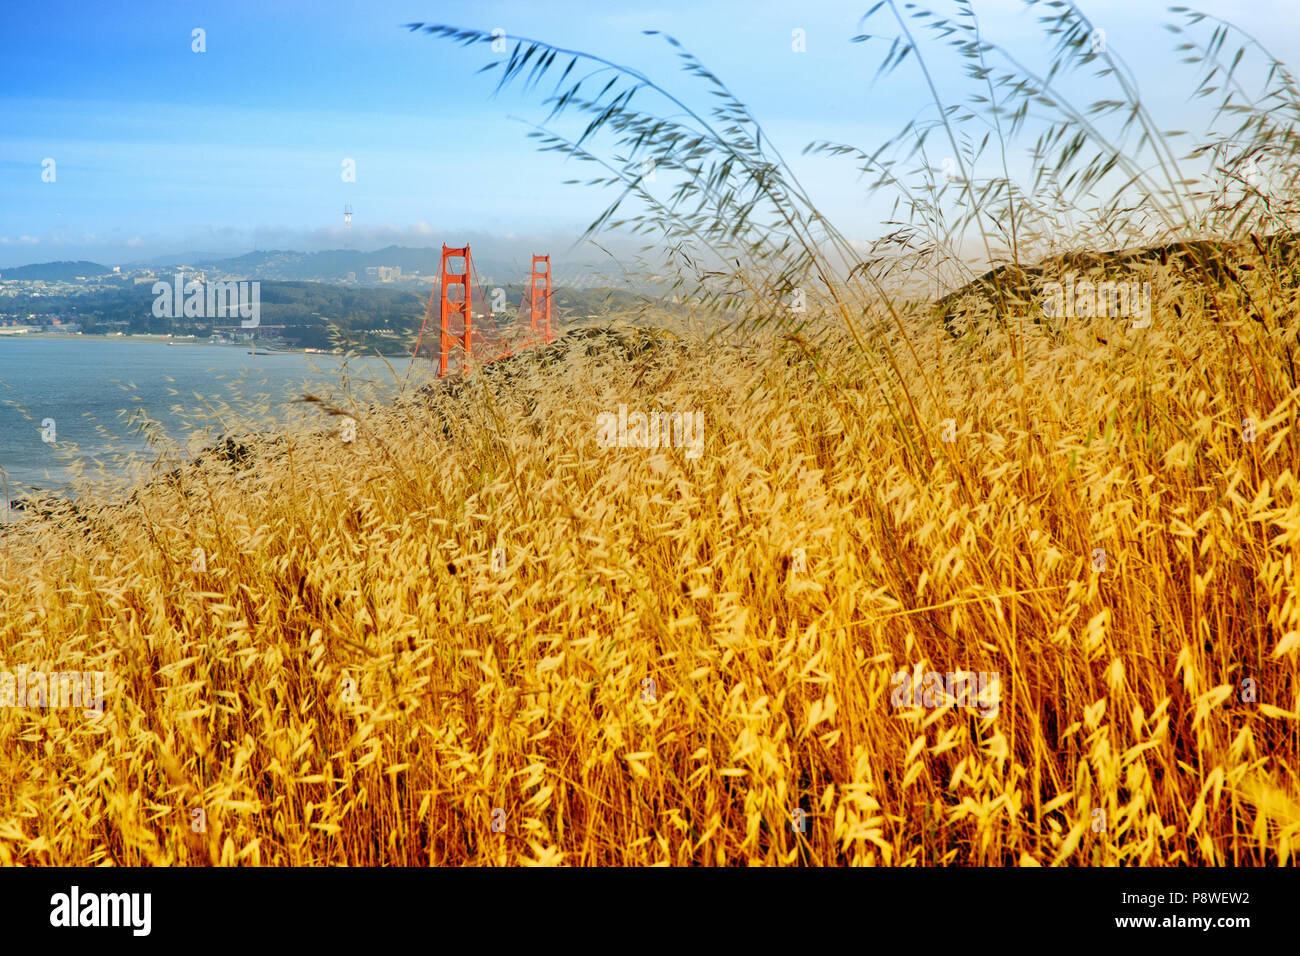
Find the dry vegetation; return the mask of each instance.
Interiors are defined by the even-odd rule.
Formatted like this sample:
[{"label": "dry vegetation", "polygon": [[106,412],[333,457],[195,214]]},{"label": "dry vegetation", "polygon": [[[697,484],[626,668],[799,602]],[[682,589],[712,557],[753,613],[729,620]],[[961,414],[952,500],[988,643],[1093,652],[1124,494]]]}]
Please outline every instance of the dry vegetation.
[{"label": "dry vegetation", "polygon": [[[6,663],[109,672],[105,717],[31,708],[0,711],[0,856],[12,863],[466,864],[471,863],[1278,864],[1300,844],[1297,671],[1300,648],[1297,392],[1287,361],[1297,328],[1282,304],[1268,326],[1240,317],[1127,332],[1112,319],[1078,323],[1065,342],[1029,321],[974,341],[916,329],[916,359],[929,385],[912,421],[895,421],[852,349],[823,348],[814,366],[798,341],[756,335],[741,348],[645,334],[568,339],[550,355],[518,359],[454,393],[363,412],[354,443],[332,430],[294,430],[244,464],[213,461],[150,489],[92,532],[47,521],[6,538],[0,632]],[[677,449],[596,448],[594,418],[618,405],[704,412],[707,453],[691,462]],[[995,719],[959,707],[893,708],[890,675],[912,669],[998,671],[1003,693]],[[806,835],[790,825],[795,806],[809,811]],[[492,548],[506,548],[506,573],[491,571]],[[807,573],[791,569],[793,548],[806,548]],[[1255,417],[1258,438],[1243,442],[1241,418]],[[193,548],[206,549],[207,572],[191,570]],[[1258,701],[1242,702],[1243,679],[1257,681]],[[940,440],[946,417],[956,419],[956,441]],[[1106,548],[1106,571],[1093,571],[1094,548]],[[207,832],[194,833],[192,811],[202,808]]]}]

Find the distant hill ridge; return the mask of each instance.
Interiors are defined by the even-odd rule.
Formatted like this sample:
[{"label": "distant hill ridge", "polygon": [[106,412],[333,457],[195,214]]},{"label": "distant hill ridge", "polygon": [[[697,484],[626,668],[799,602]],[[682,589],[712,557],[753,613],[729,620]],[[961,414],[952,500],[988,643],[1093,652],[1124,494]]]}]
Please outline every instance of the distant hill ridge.
[{"label": "distant hill ridge", "polygon": [[[406,276],[416,272],[426,276],[437,274],[442,248],[390,246],[370,252],[340,249],[309,253],[284,250],[253,251],[240,256],[208,262],[195,262],[186,264],[258,278],[317,280],[344,280],[350,272],[363,281],[367,267],[399,267]],[[532,260],[474,255],[474,272],[481,281],[491,278],[494,283],[525,283]],[[561,262],[554,260],[557,284],[566,274]],[[547,250],[537,249],[539,255]]]},{"label": "distant hill ridge", "polygon": [[79,276],[88,278],[112,273],[112,268],[96,262],[81,260],[77,261],[59,261],[33,264],[0,270],[0,278],[18,280],[73,281]]},{"label": "distant hill ridge", "polygon": [[[403,247],[394,245],[368,252],[345,249],[329,250],[311,253],[291,250],[255,250],[238,256],[226,257],[203,253],[160,256],[146,262],[135,262],[122,266],[124,270],[152,269],[160,275],[167,275],[182,266],[252,279],[305,280],[345,280],[351,272],[362,282],[366,280],[365,269],[372,267],[398,267],[407,276],[417,272],[426,276],[437,274],[442,249],[433,247]],[[83,261],[40,263],[0,270],[0,278],[20,280],[72,281],[79,276],[91,277],[110,274],[113,268],[97,263]],[[474,256],[474,272],[481,281],[491,280],[495,284],[525,283],[531,263],[528,258]],[[585,266],[572,271],[558,258],[553,260],[557,285],[569,280],[573,271],[584,274],[602,271]],[[620,273],[606,276],[609,285],[623,285]],[[540,255],[548,250],[538,249]]]}]

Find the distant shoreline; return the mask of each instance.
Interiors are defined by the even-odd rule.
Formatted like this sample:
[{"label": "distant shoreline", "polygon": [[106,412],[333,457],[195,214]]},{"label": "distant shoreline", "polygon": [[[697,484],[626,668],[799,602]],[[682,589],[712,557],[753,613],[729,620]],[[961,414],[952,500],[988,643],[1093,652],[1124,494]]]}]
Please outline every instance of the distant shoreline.
[{"label": "distant shoreline", "polygon": [[[252,347],[250,343],[215,343],[204,339],[192,338],[163,334],[129,334],[119,335],[100,333],[56,333],[44,332],[6,333],[0,332],[0,340],[13,339],[67,340],[72,341],[83,340],[166,343],[173,341],[178,344],[229,348]],[[292,351],[298,352],[306,350],[295,346],[268,346],[258,343],[257,348],[270,347],[278,351]]]},{"label": "distant shoreline", "polygon": [[[79,341],[91,340],[109,342],[167,343],[172,342],[179,346],[197,346],[228,349],[257,349],[260,353],[264,349],[274,354],[332,355],[341,356],[345,354],[342,350],[305,348],[296,346],[257,344],[247,342],[227,343],[216,343],[203,339],[194,339],[163,334],[140,334],[118,335],[98,333],[54,333],[40,332],[6,333],[0,332],[0,343],[9,340],[56,340]],[[404,351],[376,354],[384,358],[404,357],[408,354]],[[373,358],[376,353],[366,352],[360,353]]]}]

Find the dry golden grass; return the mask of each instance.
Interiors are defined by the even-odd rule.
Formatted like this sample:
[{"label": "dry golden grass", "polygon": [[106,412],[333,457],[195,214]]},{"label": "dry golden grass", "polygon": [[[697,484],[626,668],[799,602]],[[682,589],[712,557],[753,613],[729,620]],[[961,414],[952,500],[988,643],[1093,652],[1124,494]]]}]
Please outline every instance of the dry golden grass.
[{"label": "dry golden grass", "polygon": [[[1158,313],[1149,330],[1102,318],[1053,328],[1018,320],[960,340],[919,318],[895,344],[911,402],[874,352],[774,334],[706,343],[690,337],[630,356],[614,347],[574,346],[547,368],[521,358],[517,378],[475,377],[460,395],[358,412],[357,441],[341,442],[336,417],[255,447],[256,464],[241,471],[212,461],[86,526],[36,521],[2,539],[0,637],[3,665],[108,671],[106,714],[97,722],[74,710],[0,709],[0,860],[22,864],[847,864],[1202,865],[1291,863],[1299,846],[1300,509],[1294,302],[1276,302],[1263,323],[1230,309],[1219,323]],[[596,447],[596,416],[617,408],[704,412],[706,451]],[[889,679],[896,670],[999,672],[999,712],[891,707]],[[493,548],[506,548],[506,573],[491,570]],[[206,550],[207,572],[191,571],[193,549]],[[796,806],[809,814],[805,834],[790,825]],[[1257,701],[1241,700],[1245,679],[1257,682]],[[790,564],[806,548],[806,574]]]}]

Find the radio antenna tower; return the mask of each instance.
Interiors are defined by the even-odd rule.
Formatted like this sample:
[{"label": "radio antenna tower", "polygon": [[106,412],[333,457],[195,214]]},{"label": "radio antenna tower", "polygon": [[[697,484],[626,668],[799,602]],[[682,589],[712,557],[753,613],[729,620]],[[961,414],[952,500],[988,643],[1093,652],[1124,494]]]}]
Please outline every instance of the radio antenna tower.
[{"label": "radio antenna tower", "polygon": [[350,229],[353,211],[350,204],[345,204],[344,211],[345,227]]}]

